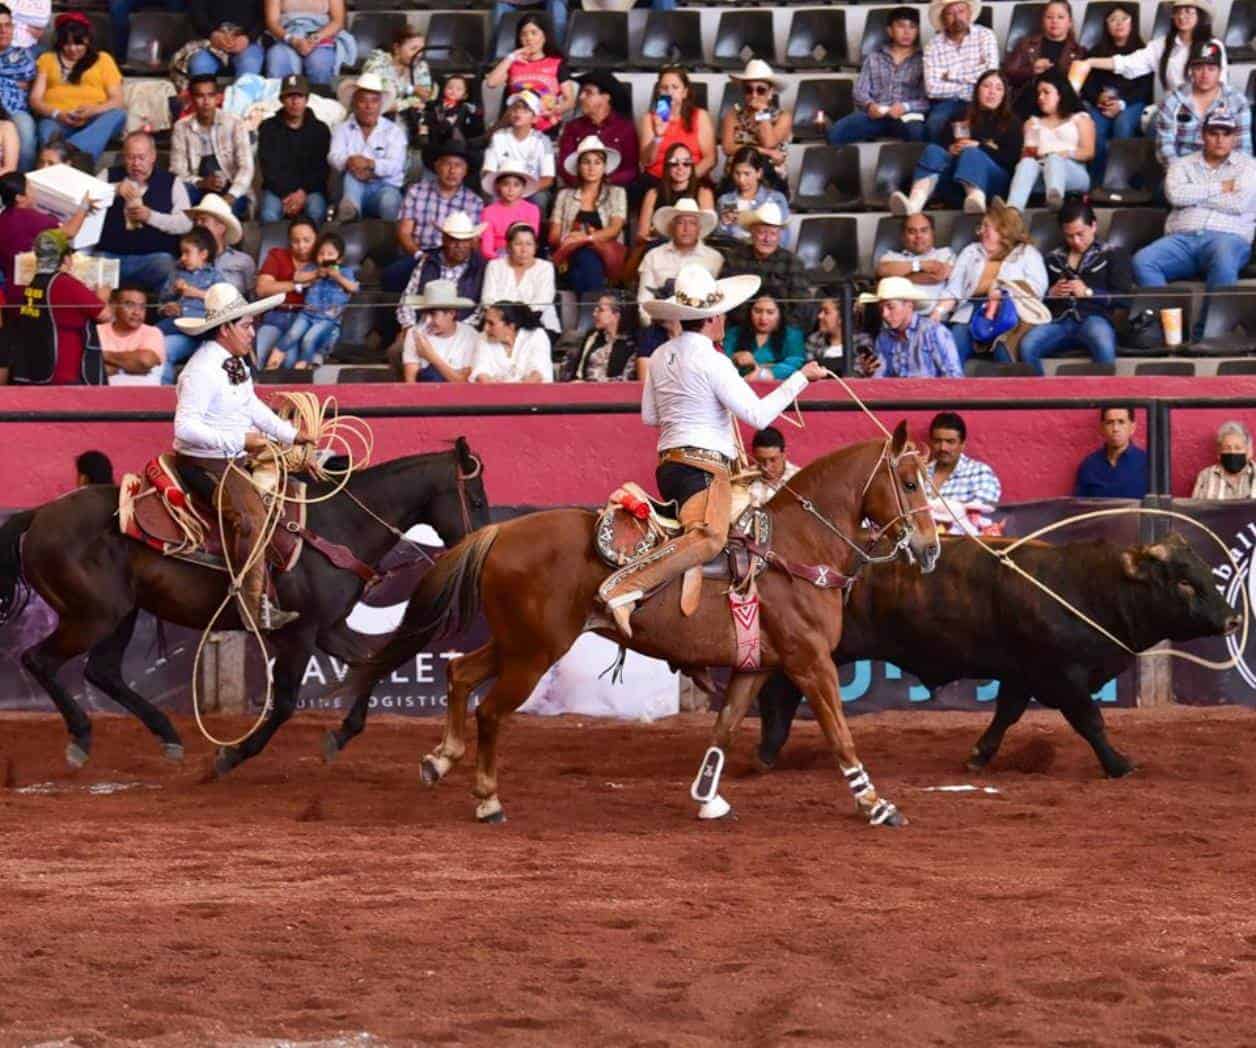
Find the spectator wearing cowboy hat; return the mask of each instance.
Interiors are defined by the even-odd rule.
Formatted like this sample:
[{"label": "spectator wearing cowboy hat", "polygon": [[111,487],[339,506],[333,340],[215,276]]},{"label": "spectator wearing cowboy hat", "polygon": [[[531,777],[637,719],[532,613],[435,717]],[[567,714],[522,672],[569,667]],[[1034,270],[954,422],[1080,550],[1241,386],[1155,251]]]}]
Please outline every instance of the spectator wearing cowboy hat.
[{"label": "spectator wearing cowboy hat", "polygon": [[222,279],[232,284],[247,298],[252,293],[256,277],[256,264],[252,256],[234,247],[242,239],[243,231],[241,224],[225,200],[215,194],[205,194],[197,206],[188,209],[186,213],[195,226],[203,228],[211,234],[216,245],[215,266]]},{"label": "spectator wearing cowboy hat", "polygon": [[447,142],[438,148],[433,159],[434,178],[421,180],[407,190],[400,213],[397,234],[398,243],[405,255],[385,268],[380,282],[384,290],[398,293],[406,287],[419,257],[425,252],[433,252],[442,246],[441,228],[451,215],[461,212],[472,225],[480,221],[484,204],[480,197],[464,183],[468,172],[468,154],[465,144],[455,139]]},{"label": "spectator wearing cowboy hat", "polygon": [[617,104],[627,87],[608,72],[596,71],[578,78],[576,82],[579,86],[578,103],[581,113],[565,123],[558,145],[559,178],[568,186],[574,186],[578,181],[576,169],[567,167],[567,161],[576,151],[579,144],[591,137],[596,137],[620,155],[620,165],[612,172],[608,172],[608,181],[627,190],[637,175],[639,147],[636,129],[632,120],[619,111]]},{"label": "spectator wearing cowboy hat", "polygon": [[458,296],[456,285],[448,280],[431,280],[422,294],[404,303],[418,315],[417,323],[406,331],[401,357],[405,382],[466,382],[469,376],[479,336],[474,327],[460,318],[476,305],[473,301]]},{"label": "spectator wearing cowboy hat", "polygon": [[932,105],[926,123],[926,138],[933,143],[941,141],[944,131],[955,121],[963,120],[977,80],[987,70],[1000,68],[1000,54],[997,39],[992,31],[975,23],[982,6],[981,0],[931,0],[928,15],[936,34],[925,49],[923,57],[925,88]]},{"label": "spectator wearing cowboy hat", "polygon": [[[729,74],[730,80],[740,83],[744,97],[723,114],[720,123],[720,143],[725,156],[731,159],[742,146],[755,149],[766,163],[767,173],[779,189],[787,187],[787,153],[793,130],[792,111],[782,106],[780,96],[785,84],[765,61],[756,58],[749,61],[742,72]],[[732,188],[731,163],[726,168],[720,189]]]},{"label": "spectator wearing cowboy hat", "polygon": [[829,145],[837,146],[882,138],[922,141],[925,134],[925,115],[930,108],[924,85],[923,57],[920,45],[920,16],[914,7],[901,6],[892,9],[887,16],[886,40],[865,59],[853,92],[855,111],[841,118],[826,131]]},{"label": "spectator wearing cowboy hat", "polygon": [[[739,222],[750,231],[750,241],[732,246],[727,252],[725,273],[730,275],[753,274],[761,276],[763,292],[772,296],[780,305],[787,324],[805,330],[810,328],[814,312],[809,302],[811,291],[802,262],[793,254],[781,246],[782,231],[787,220],[776,203],[770,201],[751,211],[741,212]],[[729,321],[738,326],[746,323],[748,311],[743,307],[732,314]]]},{"label": "spectator wearing cowboy hat", "polygon": [[611,184],[610,179],[622,162],[618,152],[595,135],[582,141],[566,161],[567,170],[577,172],[578,186],[560,190],[550,225],[549,240],[555,266],[567,266],[567,283],[579,295],[603,290],[609,281],[617,281],[622,273],[626,250],[623,233],[627,217],[627,195],[623,187]]},{"label": "spectator wearing cowboy hat", "polygon": [[336,127],[332,135],[329,162],[334,169],[343,173],[342,198],[337,206],[336,217],[340,223],[350,222],[362,217],[372,217],[392,221],[398,218],[401,207],[407,148],[406,136],[399,126],[380,114],[393,103],[392,93],[374,73],[344,80],[337,91],[342,104],[351,109],[351,116]]},{"label": "spectator wearing cowboy hat", "polygon": [[534,92],[524,90],[512,95],[507,99],[502,118],[502,126],[492,134],[484,156],[483,169],[486,174],[509,164],[515,170],[523,169],[537,181],[537,189],[529,196],[542,212],[547,211],[549,192],[555,181],[554,145],[548,136],[534,129],[535,121],[542,111],[541,99]]},{"label": "spectator wearing cowboy hat", "polygon": [[302,213],[316,222],[322,222],[327,214],[328,159],[331,146],[331,130],[308,108],[309,84],[304,76],[292,75],[284,78],[280,88],[280,111],[261,123],[258,132],[258,162],[261,172],[261,195],[259,217],[263,223],[295,218]]},{"label": "spectator wearing cowboy hat", "polygon": [[905,277],[886,277],[879,281],[875,292],[861,295],[858,301],[861,306],[877,305],[881,320],[881,328],[870,350],[865,347],[856,354],[855,371],[865,377],[913,378],[964,377],[953,337],[946,326],[919,311],[918,305],[926,293]]},{"label": "spectator wearing cowboy hat", "polygon": [[1209,116],[1217,112],[1225,112],[1236,123],[1238,134],[1237,150],[1251,154],[1253,149],[1250,105],[1244,95],[1225,84],[1222,78],[1224,52],[1221,46],[1211,41],[1202,41],[1192,45],[1187,71],[1188,81],[1164,98],[1157,109],[1154,123],[1157,158],[1166,167],[1175,159],[1203,150],[1203,127]]},{"label": "spectator wearing cowboy hat", "polygon": [[220,96],[216,77],[202,74],[191,78],[188,89],[193,109],[191,114],[176,121],[171,136],[170,171],[188,185],[189,198],[194,205],[207,193],[217,194],[230,206],[237,217],[247,217],[250,203],[248,197],[254,174],[253,152],[247,127],[241,118],[220,109]]},{"label": "spectator wearing cowboy hat", "polygon": [[499,257],[505,249],[508,231],[517,224],[528,225],[539,238],[541,218],[540,209],[528,199],[537,189],[537,180],[511,160],[504,167],[483,173],[483,189],[494,201],[484,208],[481,217],[486,226],[481,243],[481,251],[486,261]]}]

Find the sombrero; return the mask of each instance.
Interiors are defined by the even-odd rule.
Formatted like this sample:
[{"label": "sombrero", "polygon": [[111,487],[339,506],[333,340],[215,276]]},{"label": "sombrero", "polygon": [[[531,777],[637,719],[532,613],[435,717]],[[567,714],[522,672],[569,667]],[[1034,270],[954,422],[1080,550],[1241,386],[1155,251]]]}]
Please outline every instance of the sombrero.
[{"label": "sombrero", "polygon": [[173,322],[181,331],[190,335],[202,335],[221,325],[270,310],[283,302],[285,294],[281,293],[248,303],[234,285],[223,282],[211,286],[205,294],[205,317],[179,317]]},{"label": "sombrero", "polygon": [[727,313],[750,299],[760,289],[761,279],[758,275],[750,274],[716,280],[703,266],[692,263],[682,267],[674,283],[674,293],[670,298],[645,301],[641,307],[652,320],[661,322],[705,319]]},{"label": "sombrero", "polygon": [[701,209],[693,198],[686,197],[678,200],[675,206],[666,206],[658,209],[654,214],[652,223],[656,233],[665,238],[671,238],[671,222],[677,217],[687,215],[697,215],[700,220],[700,239],[709,236],[719,223],[715,212]]},{"label": "sombrero", "polygon": [[569,175],[576,176],[580,157],[585,153],[592,152],[601,152],[605,157],[604,175],[608,176],[617,170],[621,164],[622,158],[620,151],[605,144],[597,135],[593,134],[585,137],[581,140],[575,150],[564,159],[564,169]]},{"label": "sombrero", "polygon": [[198,205],[184,210],[187,216],[194,219],[198,215],[203,214],[214,218],[226,225],[226,244],[235,245],[242,239],[243,233],[241,224],[232,211],[229,205],[218,194],[208,193],[203,197]]},{"label": "sombrero", "polygon": [[927,296],[922,289],[905,277],[887,277],[880,280],[874,292],[866,292],[860,295],[857,300],[859,305],[868,305],[890,300],[920,301],[925,300]]}]

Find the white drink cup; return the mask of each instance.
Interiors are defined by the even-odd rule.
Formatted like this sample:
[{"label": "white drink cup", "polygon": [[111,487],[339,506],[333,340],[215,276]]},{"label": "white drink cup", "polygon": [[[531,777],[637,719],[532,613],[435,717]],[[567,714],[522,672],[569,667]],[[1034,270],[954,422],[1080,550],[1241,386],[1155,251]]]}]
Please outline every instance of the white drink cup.
[{"label": "white drink cup", "polygon": [[1175,347],[1182,344],[1183,310],[1179,308],[1162,308],[1159,313],[1166,346]]}]

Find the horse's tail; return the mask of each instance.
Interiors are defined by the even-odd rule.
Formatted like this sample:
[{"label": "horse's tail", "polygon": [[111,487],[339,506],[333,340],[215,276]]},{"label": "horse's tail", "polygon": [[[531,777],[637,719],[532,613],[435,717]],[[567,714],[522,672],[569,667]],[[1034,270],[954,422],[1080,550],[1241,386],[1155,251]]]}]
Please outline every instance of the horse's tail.
[{"label": "horse's tail", "polygon": [[30,585],[23,575],[21,561],[21,541],[34,519],[35,510],[28,510],[10,516],[0,528],[0,624],[8,622],[22,611],[30,596]]}]

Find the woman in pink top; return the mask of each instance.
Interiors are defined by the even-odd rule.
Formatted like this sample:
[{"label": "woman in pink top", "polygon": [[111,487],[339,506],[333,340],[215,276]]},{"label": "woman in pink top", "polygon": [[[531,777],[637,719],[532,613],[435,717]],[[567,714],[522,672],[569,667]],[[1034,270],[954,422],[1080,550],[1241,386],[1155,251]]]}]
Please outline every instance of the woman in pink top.
[{"label": "woman in pink top", "polygon": [[505,252],[508,230],[514,225],[520,223],[528,225],[539,235],[540,227],[540,208],[525,198],[536,192],[538,181],[526,172],[509,164],[501,169],[484,172],[482,183],[484,193],[494,195],[494,202],[483,209],[481,219],[486,225],[481,241],[482,255],[489,260],[498,257]]},{"label": "woman in pink top", "polygon": [[534,13],[527,13],[519,20],[516,31],[516,50],[501,60],[485,79],[485,86],[492,88],[506,87],[508,95],[530,90],[541,98],[543,108],[535,123],[536,129],[548,134],[556,134],[564,118],[575,107],[576,91],[562,54],[548,41],[541,19]]}]

